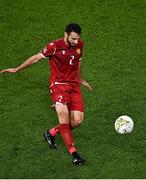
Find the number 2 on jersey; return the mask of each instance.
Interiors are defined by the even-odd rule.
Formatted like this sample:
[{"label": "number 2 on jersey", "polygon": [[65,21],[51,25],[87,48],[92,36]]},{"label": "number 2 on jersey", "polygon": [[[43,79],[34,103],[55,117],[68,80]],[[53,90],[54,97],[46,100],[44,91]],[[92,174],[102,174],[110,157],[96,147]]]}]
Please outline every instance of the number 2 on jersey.
[{"label": "number 2 on jersey", "polygon": [[74,55],[70,55],[70,59],[69,64],[72,65],[73,65]]}]

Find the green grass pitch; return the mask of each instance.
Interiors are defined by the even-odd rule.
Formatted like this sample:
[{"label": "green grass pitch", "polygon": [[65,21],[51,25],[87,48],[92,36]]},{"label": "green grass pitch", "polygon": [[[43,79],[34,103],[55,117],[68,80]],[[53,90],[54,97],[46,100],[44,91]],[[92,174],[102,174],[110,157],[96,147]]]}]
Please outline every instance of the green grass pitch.
[{"label": "green grass pitch", "polygon": [[[84,96],[85,106],[85,121],[81,127],[74,130],[75,141],[80,154],[88,161],[87,165],[80,167],[72,165],[70,157],[59,135],[56,142],[59,144],[59,151],[51,151],[43,139],[43,134],[46,129],[52,127],[58,123],[55,112],[50,109],[51,102],[48,93],[48,87],[49,68],[46,60],[42,61],[35,65],[27,69],[16,74],[0,74],[0,178],[28,178],[45,179],[58,178],[62,179],[75,178],[93,179],[102,178],[146,178],[146,140],[145,136],[146,130],[146,68],[145,41],[146,13],[145,15],[146,4],[145,0],[60,0],[56,1],[52,0],[0,0],[0,69],[17,66],[29,57],[39,52],[47,42],[62,37],[66,24],[73,22],[79,23],[82,27],[83,31],[82,38],[85,42],[84,55],[82,63],[84,78],[90,83],[93,88],[93,93],[88,93],[86,89],[82,88]],[[128,135],[118,135],[114,129],[114,122],[117,117],[126,114],[132,117],[135,123],[134,131]]]}]

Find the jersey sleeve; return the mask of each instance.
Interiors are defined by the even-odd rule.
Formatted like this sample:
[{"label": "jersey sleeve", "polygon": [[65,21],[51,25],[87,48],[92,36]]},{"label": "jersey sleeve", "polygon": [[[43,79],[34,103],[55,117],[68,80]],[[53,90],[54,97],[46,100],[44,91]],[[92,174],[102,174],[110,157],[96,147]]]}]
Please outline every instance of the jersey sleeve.
[{"label": "jersey sleeve", "polygon": [[56,51],[56,47],[54,43],[49,43],[51,44],[48,44],[44,47],[45,48],[40,51],[40,55],[44,58],[47,58],[54,55]]}]

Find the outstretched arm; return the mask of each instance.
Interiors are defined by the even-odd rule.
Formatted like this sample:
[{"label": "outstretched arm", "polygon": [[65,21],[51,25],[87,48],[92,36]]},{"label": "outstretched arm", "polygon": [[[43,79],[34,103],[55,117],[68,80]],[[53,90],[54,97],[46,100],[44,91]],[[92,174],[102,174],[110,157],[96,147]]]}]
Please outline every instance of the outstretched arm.
[{"label": "outstretched arm", "polygon": [[4,73],[15,73],[28,67],[35,63],[36,63],[43,58],[40,54],[39,52],[38,54],[34,55],[28,59],[20,65],[14,68],[10,68],[2,70],[1,73],[1,74]]},{"label": "outstretched arm", "polygon": [[89,85],[90,84],[85,81],[86,80],[81,80],[81,82],[80,82],[83,86],[87,88],[89,92],[90,91],[91,93],[92,89],[91,86]]}]

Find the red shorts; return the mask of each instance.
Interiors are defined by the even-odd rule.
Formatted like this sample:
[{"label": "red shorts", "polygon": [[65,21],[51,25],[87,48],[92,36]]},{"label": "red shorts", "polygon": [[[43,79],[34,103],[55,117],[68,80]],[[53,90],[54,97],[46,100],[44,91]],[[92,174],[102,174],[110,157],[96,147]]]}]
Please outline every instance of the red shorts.
[{"label": "red shorts", "polygon": [[84,109],[82,95],[80,87],[80,85],[75,84],[71,84],[63,83],[65,84],[59,83],[60,84],[56,83],[53,83],[50,87],[51,98],[53,102],[53,104],[59,103],[64,104],[66,104],[68,107],[70,111],[75,111],[75,110],[79,111],[84,112]]}]

